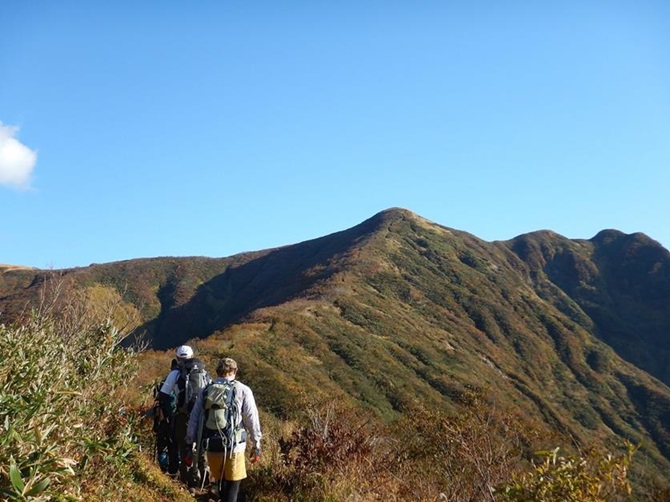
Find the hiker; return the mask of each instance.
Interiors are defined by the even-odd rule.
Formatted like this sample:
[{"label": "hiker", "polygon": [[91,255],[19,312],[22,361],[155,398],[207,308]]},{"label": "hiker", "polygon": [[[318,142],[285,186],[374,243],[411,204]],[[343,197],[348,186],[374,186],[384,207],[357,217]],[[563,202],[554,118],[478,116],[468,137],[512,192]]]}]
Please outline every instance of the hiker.
[{"label": "hiker", "polygon": [[[162,471],[167,472],[169,465],[169,452],[173,445],[172,423],[176,402],[175,396],[167,396],[171,399],[160,397],[160,390],[164,383],[164,379],[154,387],[154,406],[147,412],[146,416],[153,418],[154,446],[154,456]],[[173,370],[176,364],[176,360],[173,360]]]},{"label": "hiker", "polygon": [[[165,380],[159,392],[159,400],[163,402],[173,402],[170,419],[172,440],[168,449],[168,474],[175,476],[179,473],[180,478],[185,484],[193,485],[198,479],[189,479],[189,467],[183,460],[191,455],[191,444],[185,442],[186,431],[191,411],[199,394],[211,381],[203,362],[194,356],[192,348],[186,344],[176,348],[176,358],[173,362],[172,368]],[[204,463],[199,463],[193,471],[196,478],[203,475],[205,468]]]},{"label": "hiker", "polygon": [[223,502],[236,502],[241,481],[246,477],[245,455],[247,435],[251,441],[251,463],[257,462],[260,457],[261,430],[258,412],[253,394],[250,388],[236,379],[238,368],[236,361],[230,358],[222,358],[216,369],[217,378],[199,394],[189,420],[186,440],[188,444],[196,443],[196,455],[201,455],[206,452],[211,479],[215,484],[215,490]]}]

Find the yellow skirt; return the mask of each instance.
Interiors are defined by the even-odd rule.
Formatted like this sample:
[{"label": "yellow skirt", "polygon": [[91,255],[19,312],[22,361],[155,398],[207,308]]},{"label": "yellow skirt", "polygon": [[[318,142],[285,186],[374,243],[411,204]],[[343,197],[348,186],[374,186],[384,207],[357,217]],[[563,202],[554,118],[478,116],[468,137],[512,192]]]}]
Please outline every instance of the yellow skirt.
[{"label": "yellow skirt", "polygon": [[207,452],[207,459],[210,470],[210,475],[213,480],[220,480],[223,472],[223,479],[227,481],[236,481],[241,480],[247,477],[245,462],[245,456],[244,452],[233,453],[232,458],[225,458],[223,452]]}]

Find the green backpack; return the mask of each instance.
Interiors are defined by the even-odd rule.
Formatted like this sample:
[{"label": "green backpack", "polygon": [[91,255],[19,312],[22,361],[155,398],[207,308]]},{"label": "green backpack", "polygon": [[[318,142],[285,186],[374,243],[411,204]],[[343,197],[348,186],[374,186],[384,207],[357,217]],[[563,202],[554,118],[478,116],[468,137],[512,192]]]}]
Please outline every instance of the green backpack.
[{"label": "green backpack", "polygon": [[222,448],[232,448],[243,439],[241,424],[242,420],[239,404],[236,399],[237,391],[237,382],[233,380],[222,383],[216,382],[210,384],[205,390],[203,406],[205,415],[203,436],[207,438],[210,445],[218,444],[220,439]]}]

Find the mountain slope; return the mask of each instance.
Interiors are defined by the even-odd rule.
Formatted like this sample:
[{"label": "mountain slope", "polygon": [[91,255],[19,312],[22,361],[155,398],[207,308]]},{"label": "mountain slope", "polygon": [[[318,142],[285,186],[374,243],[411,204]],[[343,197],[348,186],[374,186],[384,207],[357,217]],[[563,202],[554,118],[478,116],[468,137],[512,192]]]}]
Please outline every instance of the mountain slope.
[{"label": "mountain slope", "polygon": [[[580,444],[624,438],[640,443],[652,471],[670,473],[670,392],[668,388],[667,357],[670,340],[670,258],[667,251],[646,236],[605,230],[589,241],[568,239],[548,231],[536,232],[503,242],[485,242],[465,232],[443,227],[400,208],[385,211],[350,229],[304,243],[226,258],[161,258],[96,265],[61,272],[67,288],[87,291],[89,299],[116,301],[124,306],[127,320],[141,333],[146,331],[155,348],[166,348],[199,337],[198,350],[211,362],[225,352],[242,361],[243,377],[255,390],[262,408],[287,417],[303,395],[348,401],[373,408],[381,415],[391,418],[415,403],[456,409],[473,389],[487,394],[496,405],[521,415],[530,424],[544,424]],[[7,316],[17,315],[30,297],[35,298],[45,271],[6,270],[0,277],[0,304]]]},{"label": "mountain slope", "polygon": [[551,234],[537,234],[522,236],[511,242],[511,247],[536,270],[544,272],[545,278],[558,287],[577,304],[591,320],[594,333],[617,351],[620,355],[670,385],[670,253],[656,242],[641,234],[627,235],[612,229],[601,232],[589,241],[570,241]]}]

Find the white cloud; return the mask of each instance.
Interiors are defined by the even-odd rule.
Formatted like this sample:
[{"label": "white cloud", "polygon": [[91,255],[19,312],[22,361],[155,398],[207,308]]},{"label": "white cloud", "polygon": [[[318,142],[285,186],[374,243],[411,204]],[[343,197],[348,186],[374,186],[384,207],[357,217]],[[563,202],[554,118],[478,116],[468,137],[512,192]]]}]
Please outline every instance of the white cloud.
[{"label": "white cloud", "polygon": [[20,142],[16,137],[19,128],[5,125],[0,122],[0,185],[6,185],[21,188],[28,188],[31,180],[31,176],[37,160],[37,153]]}]

